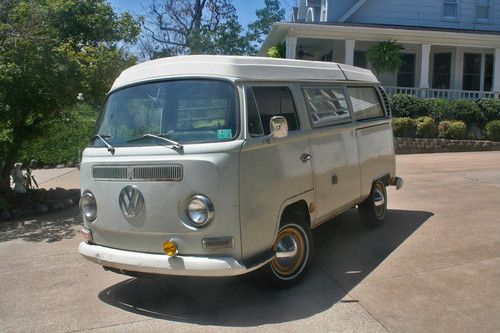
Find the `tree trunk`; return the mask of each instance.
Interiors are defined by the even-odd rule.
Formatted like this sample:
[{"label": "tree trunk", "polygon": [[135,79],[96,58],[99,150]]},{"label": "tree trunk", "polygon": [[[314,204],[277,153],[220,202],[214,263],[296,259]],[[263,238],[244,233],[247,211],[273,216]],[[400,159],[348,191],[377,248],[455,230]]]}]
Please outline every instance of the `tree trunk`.
[{"label": "tree trunk", "polygon": [[190,50],[191,54],[200,54],[200,44],[201,22],[203,10],[203,6],[202,5],[201,0],[196,0],[194,7],[193,28],[190,34]]}]

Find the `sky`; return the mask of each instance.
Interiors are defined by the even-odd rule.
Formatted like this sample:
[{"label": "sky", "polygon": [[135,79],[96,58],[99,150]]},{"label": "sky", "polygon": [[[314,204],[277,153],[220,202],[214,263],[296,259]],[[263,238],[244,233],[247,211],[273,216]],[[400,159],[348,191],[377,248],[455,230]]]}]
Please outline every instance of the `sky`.
[{"label": "sky", "polygon": [[[236,9],[238,17],[240,22],[244,27],[255,20],[255,12],[256,10],[264,7],[264,0],[233,0],[232,2]],[[143,15],[144,11],[141,4],[141,3],[145,1],[137,0],[108,0],[117,11],[121,12],[128,11],[134,14]],[[286,19],[289,19],[291,6],[295,4],[295,0],[283,0],[281,2],[283,7],[287,9]]]}]

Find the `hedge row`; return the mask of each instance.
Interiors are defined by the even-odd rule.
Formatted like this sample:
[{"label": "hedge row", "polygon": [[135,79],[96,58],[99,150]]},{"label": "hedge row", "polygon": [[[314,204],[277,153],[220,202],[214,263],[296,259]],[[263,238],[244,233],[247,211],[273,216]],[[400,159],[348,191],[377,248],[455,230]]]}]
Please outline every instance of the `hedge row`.
[{"label": "hedge row", "polygon": [[[395,137],[426,138],[462,139],[470,139],[465,122],[458,120],[444,120],[438,123],[433,118],[426,116],[415,119],[409,117],[393,118],[393,129]],[[488,140],[495,141],[500,141],[500,120],[493,120],[486,124],[485,129],[485,136]]]},{"label": "hedge row", "polygon": [[451,101],[440,99],[425,99],[416,97],[412,95],[397,94],[389,97],[392,111],[393,117],[405,117],[416,118],[425,116],[430,117],[439,122],[446,120],[457,120],[465,122],[466,125],[477,124],[482,128],[485,124],[494,120],[500,120],[500,99],[481,99],[476,101],[470,100],[457,100]]}]

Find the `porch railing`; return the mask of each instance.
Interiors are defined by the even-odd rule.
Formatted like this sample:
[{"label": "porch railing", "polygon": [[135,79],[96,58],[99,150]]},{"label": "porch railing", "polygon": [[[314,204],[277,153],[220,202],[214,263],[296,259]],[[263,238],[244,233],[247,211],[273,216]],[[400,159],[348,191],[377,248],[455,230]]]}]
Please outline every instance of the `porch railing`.
[{"label": "porch railing", "polygon": [[500,98],[499,93],[492,92],[488,91],[475,91],[461,90],[439,89],[424,88],[404,87],[384,86],[386,93],[390,95],[397,94],[404,94],[413,95],[418,97],[429,98],[438,98],[450,100],[461,99],[470,99],[493,98]]}]

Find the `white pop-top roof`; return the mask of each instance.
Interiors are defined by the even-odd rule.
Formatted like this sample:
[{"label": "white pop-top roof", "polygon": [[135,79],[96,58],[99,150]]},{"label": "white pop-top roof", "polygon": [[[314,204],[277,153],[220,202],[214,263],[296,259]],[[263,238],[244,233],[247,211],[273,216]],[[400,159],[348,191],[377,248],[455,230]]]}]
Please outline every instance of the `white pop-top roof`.
[{"label": "white pop-top roof", "polygon": [[194,55],[163,58],[138,64],[127,69],[116,79],[111,89],[114,90],[124,86],[140,82],[165,78],[197,76],[202,77],[225,77],[237,79],[267,81],[314,81],[318,82],[325,81],[349,80],[374,83],[378,83],[377,79],[370,70],[337,63],[284,59],[279,59],[260,57],[230,56]]}]

